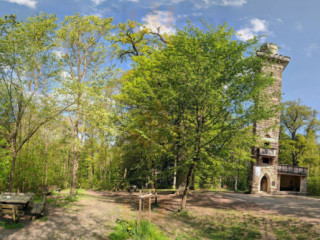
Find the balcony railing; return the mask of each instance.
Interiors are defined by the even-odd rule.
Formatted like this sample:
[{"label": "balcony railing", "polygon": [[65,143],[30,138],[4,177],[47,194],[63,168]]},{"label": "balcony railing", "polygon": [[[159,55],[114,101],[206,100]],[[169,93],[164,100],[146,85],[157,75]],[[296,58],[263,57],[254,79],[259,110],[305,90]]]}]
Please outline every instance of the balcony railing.
[{"label": "balcony railing", "polygon": [[299,167],[290,165],[278,165],[278,172],[283,173],[289,173],[303,175],[307,175],[308,173],[308,168],[303,167]]},{"label": "balcony railing", "polygon": [[275,157],[276,155],[276,149],[272,148],[268,149],[260,148],[259,150],[259,154],[260,156],[264,156]]}]

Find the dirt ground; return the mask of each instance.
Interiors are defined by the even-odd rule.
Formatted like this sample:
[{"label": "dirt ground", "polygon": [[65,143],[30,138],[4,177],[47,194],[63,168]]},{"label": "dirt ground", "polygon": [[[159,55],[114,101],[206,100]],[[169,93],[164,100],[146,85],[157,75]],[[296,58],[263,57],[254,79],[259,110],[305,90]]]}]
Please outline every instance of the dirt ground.
[{"label": "dirt ground", "polygon": [[[86,191],[81,197],[78,202],[74,202],[63,207],[57,207],[49,206],[48,215],[44,218],[33,221],[26,219],[21,220],[24,227],[20,229],[5,229],[0,227],[0,239],[10,239],[14,240],[27,239],[107,239],[115,224],[117,219],[135,219],[137,215],[137,194],[90,191]],[[262,196],[233,193],[198,192],[194,192],[188,199],[188,208],[192,214],[204,216],[210,216],[218,209],[227,209],[245,211],[254,215],[264,215],[273,214],[293,217],[308,222],[317,224],[320,223],[320,199],[305,197]],[[152,212],[152,221],[160,227],[164,231],[168,232],[168,222],[171,221],[170,215],[179,208],[180,201],[180,197],[170,194],[159,195],[159,206]],[[178,227],[179,223],[173,221],[169,223]]]}]

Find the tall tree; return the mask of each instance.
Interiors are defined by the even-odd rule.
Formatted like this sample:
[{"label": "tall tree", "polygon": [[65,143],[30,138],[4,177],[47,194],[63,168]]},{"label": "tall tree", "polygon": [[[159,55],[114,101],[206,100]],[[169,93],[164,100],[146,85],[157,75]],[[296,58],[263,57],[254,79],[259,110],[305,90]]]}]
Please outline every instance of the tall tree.
[{"label": "tall tree", "polygon": [[112,24],[112,18],[102,18],[95,16],[82,16],[75,14],[75,15],[66,17],[57,33],[57,38],[58,50],[61,54],[61,59],[64,69],[63,79],[62,84],[65,89],[64,91],[66,98],[71,99],[76,103],[70,113],[70,117],[73,123],[74,138],[73,147],[73,168],[70,195],[74,195],[76,184],[79,158],[84,139],[85,129],[86,107],[90,102],[90,88],[94,85],[96,81],[104,78],[104,73],[111,69],[106,65],[110,65],[107,46],[111,31],[114,28]]},{"label": "tall tree", "polygon": [[[280,137],[280,145],[282,146],[280,149],[280,154],[283,161],[286,158],[291,160],[292,165],[297,166],[303,159],[304,153],[309,150],[306,150],[314,143],[307,141],[312,139],[314,140],[319,130],[320,123],[317,117],[317,111],[312,109],[312,108],[302,104],[300,99],[297,101],[288,101],[284,103],[284,107],[281,113],[281,121],[282,131]],[[288,154],[284,157],[287,152]],[[292,156],[287,156],[290,154]]]},{"label": "tall tree", "polygon": [[[2,33],[0,37],[1,55],[0,72],[0,103],[2,107],[0,113],[0,123],[4,130],[2,133],[7,140],[12,154],[9,189],[12,190],[14,181],[14,175],[17,155],[25,144],[36,133],[40,127],[65,110],[57,104],[53,96],[52,85],[55,74],[55,69],[54,60],[52,56],[54,34],[56,26],[56,17],[53,15],[42,14],[37,16],[28,18],[27,21],[17,22],[14,16],[1,18],[0,23]],[[26,121],[26,117],[32,115],[32,119],[27,126],[22,126]],[[22,131],[25,127],[26,131]]]},{"label": "tall tree", "polygon": [[[261,96],[263,90],[273,82],[272,77],[260,74],[262,59],[257,58],[252,50],[255,42],[238,42],[232,39],[234,32],[225,25],[214,28],[210,26],[204,31],[191,25],[173,35],[168,37],[166,48],[154,52],[149,55],[134,57],[134,68],[125,76],[126,80],[123,84],[123,91],[119,98],[122,103],[126,104],[131,114],[144,119],[144,126],[139,128],[142,138],[157,139],[152,134],[158,127],[168,129],[164,139],[156,143],[162,146],[166,142],[180,146],[181,161],[186,173],[186,177],[181,204],[181,210],[186,207],[187,194],[195,168],[207,157],[217,155],[232,138],[238,132],[246,126],[254,121],[270,116],[269,105],[261,103],[257,108],[253,103],[255,98]],[[148,129],[144,127],[153,123],[153,127]],[[178,118],[180,124],[175,124]]]}]

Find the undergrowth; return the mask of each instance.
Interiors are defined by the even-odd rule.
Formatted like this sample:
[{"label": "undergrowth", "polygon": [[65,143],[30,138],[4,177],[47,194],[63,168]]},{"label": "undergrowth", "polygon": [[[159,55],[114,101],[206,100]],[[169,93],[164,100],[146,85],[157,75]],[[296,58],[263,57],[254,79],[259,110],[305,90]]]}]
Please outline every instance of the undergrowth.
[{"label": "undergrowth", "polygon": [[146,220],[141,220],[139,226],[137,226],[137,221],[125,221],[121,220],[123,221],[118,221],[117,225],[115,227],[114,232],[112,232],[109,236],[110,240],[125,240],[129,239],[134,240],[168,240],[169,238],[163,233],[154,225],[150,222]]},{"label": "undergrowth", "polygon": [[0,221],[0,227],[3,227],[5,229],[19,229],[24,227],[24,225],[23,224],[19,222],[20,223],[15,223],[11,221]]}]

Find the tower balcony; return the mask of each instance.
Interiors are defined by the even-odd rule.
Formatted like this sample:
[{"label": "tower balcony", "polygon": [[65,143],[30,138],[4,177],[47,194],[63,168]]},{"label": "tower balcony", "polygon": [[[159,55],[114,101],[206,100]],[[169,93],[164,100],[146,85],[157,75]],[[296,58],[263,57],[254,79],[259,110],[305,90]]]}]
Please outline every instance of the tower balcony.
[{"label": "tower balcony", "polygon": [[260,148],[259,150],[259,154],[260,156],[269,157],[276,157],[277,152],[276,148],[267,148],[269,149],[264,148]]},{"label": "tower balcony", "polygon": [[278,167],[278,173],[291,174],[293,174],[307,176],[308,172],[308,168],[304,167],[301,167],[289,165],[279,164]]}]

